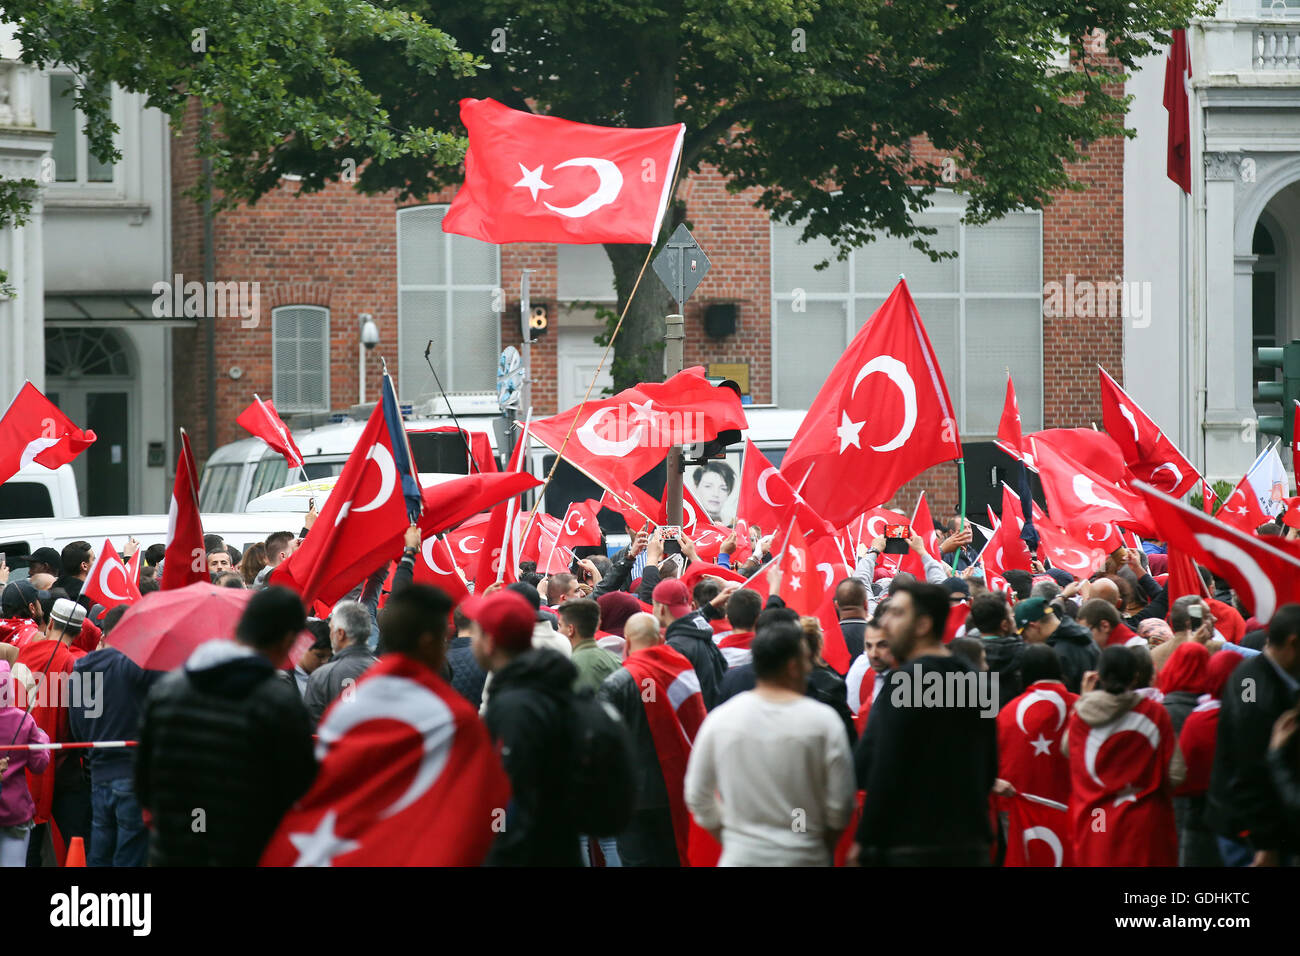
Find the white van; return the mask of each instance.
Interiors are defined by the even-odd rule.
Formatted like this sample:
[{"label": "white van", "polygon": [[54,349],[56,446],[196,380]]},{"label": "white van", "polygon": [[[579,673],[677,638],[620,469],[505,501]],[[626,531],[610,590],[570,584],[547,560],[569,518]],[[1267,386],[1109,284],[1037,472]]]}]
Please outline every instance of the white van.
[{"label": "white van", "polygon": [[71,518],[81,516],[78,492],[72,467],[68,463],[54,470],[32,461],[0,486],[0,519],[39,518]]},{"label": "white van", "polygon": [[[0,550],[11,570],[10,581],[27,578],[27,564],[18,557],[34,553],[36,548],[49,547],[61,552],[64,546],[79,540],[89,542],[98,553],[105,538],[111,539],[119,554],[133,535],[144,549],[155,543],[165,543],[168,529],[168,514],[78,517],[74,518],[0,520]],[[274,531],[290,531],[296,535],[302,528],[304,512],[260,512],[228,514],[202,514],[204,533],[221,535],[225,542],[244,552],[252,544],[263,541]]]}]

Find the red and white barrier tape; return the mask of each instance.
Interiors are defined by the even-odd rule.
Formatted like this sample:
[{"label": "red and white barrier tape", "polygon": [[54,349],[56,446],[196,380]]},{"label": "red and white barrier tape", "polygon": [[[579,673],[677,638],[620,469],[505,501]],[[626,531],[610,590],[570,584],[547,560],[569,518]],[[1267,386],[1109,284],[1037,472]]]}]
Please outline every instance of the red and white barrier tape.
[{"label": "red and white barrier tape", "polygon": [[134,747],[138,745],[138,741],[132,740],[122,740],[118,741],[76,742],[60,743],[0,745],[0,751],[25,750],[97,749]]}]

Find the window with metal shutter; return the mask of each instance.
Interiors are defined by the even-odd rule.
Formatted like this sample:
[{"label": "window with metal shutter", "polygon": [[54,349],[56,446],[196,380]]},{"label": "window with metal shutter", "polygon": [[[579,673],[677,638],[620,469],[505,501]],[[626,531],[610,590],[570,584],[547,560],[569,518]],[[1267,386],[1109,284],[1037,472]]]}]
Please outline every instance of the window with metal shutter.
[{"label": "window with metal shutter", "polygon": [[285,413],[329,410],[329,310],[319,306],[281,306],[272,311],[273,346],[272,350],[273,372],[273,399],[279,412]]}]

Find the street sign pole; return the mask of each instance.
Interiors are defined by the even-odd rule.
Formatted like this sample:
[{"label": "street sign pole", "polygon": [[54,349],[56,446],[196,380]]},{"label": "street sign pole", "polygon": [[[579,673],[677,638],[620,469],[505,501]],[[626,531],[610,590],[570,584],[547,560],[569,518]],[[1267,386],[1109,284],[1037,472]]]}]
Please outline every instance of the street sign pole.
[{"label": "street sign pole", "polygon": [[524,409],[531,408],[531,376],[530,353],[531,338],[530,317],[531,311],[529,275],[532,270],[524,268],[521,272],[520,299],[520,323],[522,339],[521,353],[523,373],[519,407]]},{"label": "street sign pole", "polygon": [[[678,312],[666,317],[665,350],[665,377],[671,377],[684,369],[684,304],[710,268],[710,262],[684,223],[679,225],[654,261],[654,270],[678,304]],[[665,493],[666,523],[678,526],[682,525],[684,467],[682,445],[674,445],[668,454]]]}]

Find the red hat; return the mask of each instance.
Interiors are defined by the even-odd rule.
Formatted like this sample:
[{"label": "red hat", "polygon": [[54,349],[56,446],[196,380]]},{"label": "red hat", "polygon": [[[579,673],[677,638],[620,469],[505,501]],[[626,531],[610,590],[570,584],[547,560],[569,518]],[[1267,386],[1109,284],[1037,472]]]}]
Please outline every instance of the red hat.
[{"label": "red hat", "polygon": [[459,607],[464,616],[478,623],[484,632],[491,636],[495,644],[508,652],[516,653],[530,648],[536,612],[526,598],[513,590],[501,590],[489,596],[474,596],[465,600]]},{"label": "red hat", "polygon": [[666,606],[673,618],[681,618],[691,611],[690,600],[690,593],[685,585],[679,579],[671,579],[659,582],[652,591],[652,599],[655,604],[662,604]]}]

